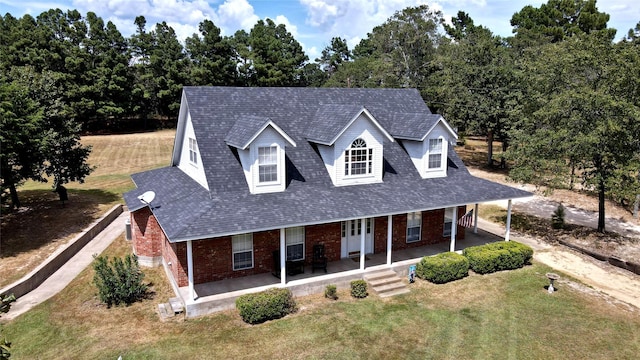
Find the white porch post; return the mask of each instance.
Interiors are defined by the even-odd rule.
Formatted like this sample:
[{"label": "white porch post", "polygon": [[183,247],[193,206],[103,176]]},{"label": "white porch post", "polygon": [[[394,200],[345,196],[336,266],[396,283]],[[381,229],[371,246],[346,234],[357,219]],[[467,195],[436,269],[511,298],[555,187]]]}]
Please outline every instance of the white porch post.
[{"label": "white porch post", "polygon": [[474,210],[474,224],[473,233],[476,233],[477,235],[478,223],[478,203],[475,203]]},{"label": "white porch post", "polygon": [[366,226],[366,222],[365,218],[361,218],[360,221],[361,229],[360,227],[361,232],[360,247],[360,270],[364,271],[365,267],[365,246]]},{"label": "white porch post", "polygon": [[509,241],[510,233],[511,218],[512,206],[512,201],[510,198],[508,201],[507,217],[506,228],[505,237],[505,241]]},{"label": "white porch post", "polygon": [[388,215],[387,230],[387,265],[391,266],[392,262],[392,215]]},{"label": "white porch post", "polygon": [[188,276],[189,292],[190,300],[193,301],[195,300],[195,295],[193,275],[193,262],[192,245],[192,241],[190,240],[188,241],[187,242],[187,270]]},{"label": "white porch post", "polygon": [[455,251],[455,247],[457,228],[457,217],[458,207],[456,206],[453,211],[452,221],[451,228],[451,237],[450,248],[450,252],[454,252]]},{"label": "white porch post", "polygon": [[280,269],[281,267],[280,273],[281,285],[285,286],[286,284],[286,246],[285,229],[281,227],[280,232]]}]

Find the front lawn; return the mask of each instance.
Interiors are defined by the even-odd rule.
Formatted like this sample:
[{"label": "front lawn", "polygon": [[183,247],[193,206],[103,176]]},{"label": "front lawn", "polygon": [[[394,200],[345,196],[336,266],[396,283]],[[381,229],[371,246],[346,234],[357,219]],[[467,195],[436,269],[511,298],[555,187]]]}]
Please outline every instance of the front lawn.
[{"label": "front lawn", "polygon": [[[296,299],[301,310],[282,319],[254,326],[244,324],[235,310],[187,320],[176,318],[162,323],[156,313],[158,303],[166,301],[172,294],[162,269],[145,270],[146,280],[153,283],[154,298],[131,306],[108,309],[98,303],[95,286],[91,284],[93,269],[87,269],[60,294],[4,326],[3,332],[12,343],[12,359],[115,359],[122,355],[123,359],[245,358],[394,359],[422,358],[455,359],[635,359],[640,351],[640,311],[611,301],[604,297],[584,293],[565,283],[566,277],[558,284],[559,291],[550,296],[543,287],[549,283],[544,273],[552,270],[538,263],[519,270],[472,276],[442,285],[436,285],[420,280],[410,285],[411,293],[384,300],[372,295],[365,299],[351,299],[348,289],[338,291],[339,299],[335,301],[324,298],[321,294]],[[121,256],[130,251],[129,244],[120,237],[104,254]]]}]

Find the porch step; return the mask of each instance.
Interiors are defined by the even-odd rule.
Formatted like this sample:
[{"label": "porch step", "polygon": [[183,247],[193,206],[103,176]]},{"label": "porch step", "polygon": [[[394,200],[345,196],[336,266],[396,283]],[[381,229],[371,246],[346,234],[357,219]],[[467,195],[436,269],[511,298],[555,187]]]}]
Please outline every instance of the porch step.
[{"label": "porch step", "polygon": [[169,302],[171,310],[176,314],[182,313],[184,310],[184,306],[180,298],[176,297],[174,297],[169,299]]},{"label": "porch step", "polygon": [[363,277],[370,285],[374,292],[378,294],[381,297],[388,297],[410,292],[410,291],[406,286],[401,278],[392,270],[385,270],[367,274]]}]

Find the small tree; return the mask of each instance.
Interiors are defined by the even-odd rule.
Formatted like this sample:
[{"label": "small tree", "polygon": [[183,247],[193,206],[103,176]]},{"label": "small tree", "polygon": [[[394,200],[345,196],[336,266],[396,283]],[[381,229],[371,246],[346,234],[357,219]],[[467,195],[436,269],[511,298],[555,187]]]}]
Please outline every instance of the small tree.
[{"label": "small tree", "polygon": [[148,286],[142,282],[144,275],[140,269],[138,264],[137,257],[130,255],[126,255],[124,259],[115,256],[110,263],[108,257],[97,257],[93,265],[95,272],[93,281],[98,288],[100,300],[105,303],[109,307],[123,303],[129,305],[144,298],[147,294]]},{"label": "small tree", "polygon": [[565,210],[562,204],[559,204],[557,208],[552,215],[551,220],[552,227],[555,229],[560,229],[564,228],[565,222]]}]

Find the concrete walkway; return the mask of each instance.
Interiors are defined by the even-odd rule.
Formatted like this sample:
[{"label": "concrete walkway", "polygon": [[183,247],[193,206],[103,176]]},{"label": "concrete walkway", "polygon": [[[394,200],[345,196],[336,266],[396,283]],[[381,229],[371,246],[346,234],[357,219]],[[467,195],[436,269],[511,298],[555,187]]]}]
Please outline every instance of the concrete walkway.
[{"label": "concrete walkway", "polygon": [[124,211],[118,217],[59,269],[47,279],[38,287],[30,292],[19,298],[12,304],[9,312],[2,315],[2,320],[10,320],[29,310],[39,304],[50,298],[62,290],[88,266],[93,260],[93,254],[100,254],[117,238],[124,235],[124,224],[129,215],[129,211]]}]

